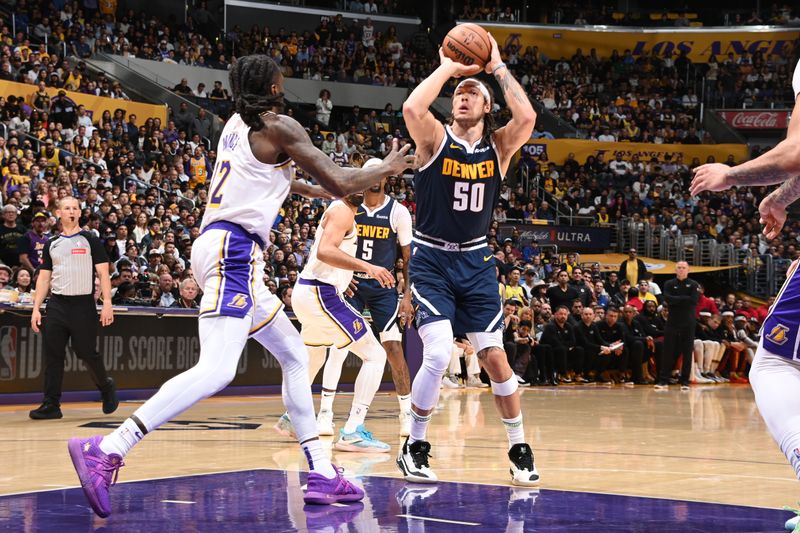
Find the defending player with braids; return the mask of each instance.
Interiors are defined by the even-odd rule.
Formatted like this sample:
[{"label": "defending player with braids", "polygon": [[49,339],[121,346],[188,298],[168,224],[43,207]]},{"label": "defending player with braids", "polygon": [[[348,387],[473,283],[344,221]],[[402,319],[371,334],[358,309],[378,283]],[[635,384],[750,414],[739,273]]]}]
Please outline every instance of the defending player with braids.
[{"label": "defending player with braids", "polygon": [[293,118],[278,114],[283,107],[283,76],[269,56],[259,55],[240,58],[230,75],[237,111],[225,124],[217,149],[217,162],[209,187],[209,200],[191,258],[195,277],[203,292],[198,328],[201,345],[198,364],[166,382],[159,391],[109,435],[69,440],[70,455],[87,499],[98,516],[107,517],[111,512],[109,489],[125,455],[144,437],[191,406],[227,386],[236,375],[240,353],[250,336],[272,353],[282,367],[282,396],[310,470],[304,499],[306,503],[323,504],[361,500],[364,491],[347,481],[331,464],[319,441],[308,374],[308,356],[300,335],[281,310],[283,303],[266,289],[261,276],[252,277],[249,270],[263,271],[263,250],[279,210],[291,190],[303,194],[316,194],[320,189],[293,181],[292,161],[315,177],[322,187],[339,196],[362,192],[387,176],[399,174],[414,163],[414,158],[395,148],[382,163],[365,169],[340,168],[314,146],[304,128]]},{"label": "defending player with braids", "polygon": [[283,111],[285,107],[284,93],[278,86],[276,82],[278,77],[281,73],[276,63],[265,55],[252,55],[243,57],[234,63],[229,74],[229,81],[232,88],[235,110],[246,124],[256,131],[261,130],[263,126],[261,115],[267,112],[274,111],[279,113]]}]

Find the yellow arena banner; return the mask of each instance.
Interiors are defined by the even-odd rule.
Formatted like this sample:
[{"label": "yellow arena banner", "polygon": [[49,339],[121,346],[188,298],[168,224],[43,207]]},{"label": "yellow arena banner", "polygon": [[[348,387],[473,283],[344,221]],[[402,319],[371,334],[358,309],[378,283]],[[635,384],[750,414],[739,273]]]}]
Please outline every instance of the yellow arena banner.
[{"label": "yellow arena banner", "polygon": [[[136,115],[138,124],[143,124],[147,118],[160,118],[162,125],[166,125],[168,113],[166,104],[156,105],[89,95],[72,91],[65,91],[68,97],[72,99],[77,105],[84,105],[87,111],[91,116],[93,122],[99,121],[104,111],[108,110],[113,116],[115,109],[122,109],[126,110],[126,116],[132,113]],[[32,104],[35,94],[38,89],[37,85],[31,85],[0,80],[0,95],[6,97],[13,95],[18,97],[22,96],[28,104]],[[57,96],[60,89],[54,88],[46,88],[47,92],[52,97]]]},{"label": "yellow arena banner", "polygon": [[704,164],[709,156],[713,156],[717,162],[725,162],[729,155],[733,155],[735,162],[739,163],[748,159],[748,149],[746,144],[702,144],[698,145],[686,144],[669,144],[612,142],[572,139],[537,139],[530,141],[520,149],[522,153],[526,153],[537,159],[544,155],[551,161],[559,165],[563,164],[570,153],[574,153],[577,161],[582,165],[589,156],[603,155],[606,162],[614,160],[618,154],[622,154],[624,160],[629,160],[635,153],[641,162],[651,161],[654,157],[659,161],[665,161],[668,154],[673,163],[680,154],[686,165],[690,165],[695,157]]},{"label": "yellow arena banner", "polygon": [[621,57],[629,49],[634,57],[647,56],[654,53],[659,57],[677,57],[684,51],[693,62],[707,62],[712,53],[721,62],[731,52],[737,57],[746,52],[753,54],[760,51],[766,59],[775,54],[789,57],[796,41],[800,36],[800,29],[758,26],[729,28],[619,28],[603,26],[582,27],[568,26],[545,26],[487,23],[481,23],[482,27],[491,32],[501,47],[513,44],[523,51],[528,47],[536,46],[549,60],[570,59],[579,47],[586,56],[593,47],[599,58],[609,58],[615,49]]}]

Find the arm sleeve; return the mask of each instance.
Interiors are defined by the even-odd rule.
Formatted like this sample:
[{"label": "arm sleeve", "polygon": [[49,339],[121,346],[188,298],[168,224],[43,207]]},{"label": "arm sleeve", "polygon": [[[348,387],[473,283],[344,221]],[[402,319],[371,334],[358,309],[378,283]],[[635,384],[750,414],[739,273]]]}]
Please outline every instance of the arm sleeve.
[{"label": "arm sleeve", "polygon": [[794,72],[793,77],[792,84],[793,90],[795,97],[800,96],[800,60],[799,60]]},{"label": "arm sleeve", "polygon": [[398,202],[397,202],[392,213],[393,217],[392,224],[395,228],[400,246],[406,246],[410,245],[412,238],[412,221],[410,213],[406,207]]},{"label": "arm sleeve", "polygon": [[42,261],[39,267],[42,271],[43,270],[53,271],[52,258],[50,252],[51,241],[49,239],[45,244],[43,251]]},{"label": "arm sleeve", "polygon": [[109,262],[109,257],[100,240],[97,237],[87,232],[84,234],[87,239],[90,245],[92,260],[94,265]]}]

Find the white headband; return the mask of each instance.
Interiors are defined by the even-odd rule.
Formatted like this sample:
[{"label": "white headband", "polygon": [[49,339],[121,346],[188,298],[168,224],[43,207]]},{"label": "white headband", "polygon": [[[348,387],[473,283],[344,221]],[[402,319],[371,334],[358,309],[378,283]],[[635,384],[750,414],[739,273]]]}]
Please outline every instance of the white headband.
[{"label": "white headband", "polygon": [[487,87],[480,81],[474,78],[466,78],[459,83],[455,89],[455,93],[457,93],[461,87],[467,84],[472,84],[476,85],[481,93],[484,97],[486,102],[491,102],[490,94]]}]

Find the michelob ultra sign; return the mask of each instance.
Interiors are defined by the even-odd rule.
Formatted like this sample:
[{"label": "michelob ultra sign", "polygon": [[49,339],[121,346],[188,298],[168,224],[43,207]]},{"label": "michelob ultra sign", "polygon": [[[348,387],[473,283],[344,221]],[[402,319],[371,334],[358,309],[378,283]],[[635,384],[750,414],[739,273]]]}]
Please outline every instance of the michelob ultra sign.
[{"label": "michelob ultra sign", "polygon": [[538,46],[539,51],[552,60],[570,59],[579,47],[586,56],[594,47],[599,58],[609,58],[615,49],[621,57],[627,49],[634,57],[647,56],[653,53],[660,57],[677,57],[683,51],[694,62],[707,62],[712,53],[721,62],[730,53],[739,56],[746,52],[753,54],[760,51],[766,58],[773,54],[789,56],[793,49],[793,42],[800,38],[800,29],[759,26],[728,28],[636,28],[597,26],[586,27],[564,26],[546,26],[481,23],[483,27],[493,35],[501,47],[516,45],[522,52],[528,47]]}]

